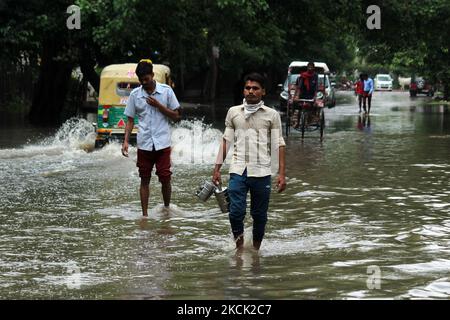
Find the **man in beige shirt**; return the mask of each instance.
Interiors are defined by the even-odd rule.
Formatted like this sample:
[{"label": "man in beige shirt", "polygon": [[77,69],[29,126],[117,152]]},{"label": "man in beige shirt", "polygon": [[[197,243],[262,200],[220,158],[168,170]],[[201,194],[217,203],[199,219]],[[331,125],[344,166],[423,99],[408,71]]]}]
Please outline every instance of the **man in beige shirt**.
[{"label": "man in beige shirt", "polygon": [[230,198],[230,207],[229,218],[233,235],[238,249],[243,248],[244,236],[244,220],[246,212],[246,200],[248,191],[250,191],[251,201],[250,211],[253,219],[253,247],[258,250],[264,237],[271,187],[271,175],[279,171],[277,183],[278,192],[282,192],[286,188],[285,173],[285,143],[282,135],[281,120],[279,114],[275,110],[264,105],[262,98],[265,94],[264,77],[256,73],[245,76],[244,94],[245,98],[242,105],[231,107],[228,111],[225,121],[226,127],[214,170],[212,180],[217,186],[221,181],[220,169],[231,145],[234,147],[229,171],[230,175],[228,190]]}]

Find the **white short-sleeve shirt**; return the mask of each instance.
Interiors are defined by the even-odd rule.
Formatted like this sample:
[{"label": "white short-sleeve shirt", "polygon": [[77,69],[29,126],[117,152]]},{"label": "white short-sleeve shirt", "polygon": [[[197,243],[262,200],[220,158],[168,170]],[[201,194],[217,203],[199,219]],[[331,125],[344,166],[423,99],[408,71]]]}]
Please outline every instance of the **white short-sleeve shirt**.
[{"label": "white short-sleeve shirt", "polygon": [[[126,116],[134,118],[137,114],[138,120],[137,147],[142,150],[152,151],[154,145],[155,151],[160,150],[171,146],[171,135],[169,123],[169,118],[154,107],[148,104],[146,99],[150,96],[141,86],[134,89],[130,94],[124,113]],[[154,91],[151,96],[160,102],[164,106],[172,110],[178,109],[180,105],[171,87],[167,85],[156,82],[156,86]]]}]

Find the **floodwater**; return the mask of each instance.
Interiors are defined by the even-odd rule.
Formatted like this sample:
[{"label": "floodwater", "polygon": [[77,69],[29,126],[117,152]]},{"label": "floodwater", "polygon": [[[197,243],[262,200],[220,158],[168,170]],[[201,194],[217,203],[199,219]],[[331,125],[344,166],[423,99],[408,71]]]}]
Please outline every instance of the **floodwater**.
[{"label": "floodwater", "polygon": [[[173,186],[172,209],[164,211],[157,179],[152,179],[149,218],[141,218],[138,190],[139,179],[135,165],[136,149],[131,149],[130,158],[121,157],[119,144],[113,143],[100,150],[91,152],[94,137],[90,123],[84,120],[70,120],[57,130],[13,127],[0,129],[0,299],[383,299],[450,298],[450,116],[448,107],[423,105],[427,98],[410,99],[406,92],[375,93],[370,119],[359,117],[355,100],[351,92],[340,92],[337,107],[326,110],[326,126],[324,141],[319,142],[319,132],[307,132],[303,143],[297,132],[287,138],[287,189],[283,194],[272,193],[266,236],[259,253],[250,248],[251,217],[247,215],[245,236],[247,245],[241,254],[235,253],[227,215],[220,212],[214,198],[202,203],[194,196],[198,183],[210,178],[224,120],[216,114],[211,121],[187,120],[173,128]],[[222,177],[228,181],[225,166]]]}]

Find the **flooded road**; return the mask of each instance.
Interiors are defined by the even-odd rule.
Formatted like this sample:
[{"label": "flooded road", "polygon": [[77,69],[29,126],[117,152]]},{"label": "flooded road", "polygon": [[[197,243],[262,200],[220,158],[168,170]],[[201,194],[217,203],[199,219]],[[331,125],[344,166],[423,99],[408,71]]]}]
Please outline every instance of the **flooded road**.
[{"label": "flooded road", "polygon": [[[84,120],[69,121],[55,132],[32,129],[4,128],[0,130],[0,299],[357,299],[450,298],[450,107],[423,106],[425,98],[410,99],[407,93],[391,92],[375,93],[370,118],[359,116],[355,99],[351,92],[339,92],[338,106],[326,110],[325,140],[320,144],[318,132],[308,132],[302,142],[299,134],[291,134],[287,140],[287,190],[283,194],[272,193],[265,239],[258,253],[247,246],[242,254],[235,253],[227,215],[220,212],[214,198],[202,203],[194,195],[199,183],[210,178],[224,121],[219,113],[202,121],[187,120],[173,128],[173,207],[164,212],[157,178],[151,181],[149,219],[141,218],[138,189],[139,179],[135,165],[137,149],[131,149],[130,158],[121,157],[119,144],[113,143],[98,151],[90,152],[94,139],[90,123]],[[245,238],[251,240],[251,217],[247,214]],[[228,181],[225,165],[221,174]]]}]

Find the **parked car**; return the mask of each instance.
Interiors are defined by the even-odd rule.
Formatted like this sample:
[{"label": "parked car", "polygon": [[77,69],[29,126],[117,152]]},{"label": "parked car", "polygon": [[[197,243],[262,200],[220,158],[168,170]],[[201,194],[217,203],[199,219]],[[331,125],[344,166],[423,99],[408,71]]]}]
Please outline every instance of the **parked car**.
[{"label": "parked car", "polygon": [[393,84],[393,80],[389,74],[377,74],[374,79],[374,90],[376,91],[385,90],[392,91]]},{"label": "parked car", "polygon": [[424,94],[428,96],[433,96],[434,94],[434,90],[432,85],[422,77],[416,77],[415,79],[411,81],[410,88],[410,96],[415,96],[418,94]]},{"label": "parked car", "polygon": [[[100,148],[112,140],[123,140],[127,118],[124,113],[128,98],[133,89],[140,86],[139,81],[135,73],[137,63],[127,63],[123,64],[116,64],[107,66],[102,70],[100,78],[99,100],[97,112],[97,123],[94,124],[96,128],[97,137],[95,143],[95,148]],[[172,85],[169,67],[161,64],[153,64],[154,79],[161,83]],[[129,141],[133,144],[136,140],[138,119],[137,115],[134,120],[134,127]]]},{"label": "parked car", "polygon": [[[289,97],[294,95],[296,87],[295,88],[297,79],[302,72],[306,71],[308,61],[294,61],[289,64],[288,73],[284,84],[279,84],[281,91],[279,98],[280,110],[285,111]],[[325,97],[325,105],[331,108],[335,106],[336,104],[335,88],[330,81],[330,72],[328,67],[326,63],[320,62],[314,62],[316,70],[319,74],[319,90],[324,91]]]}]

